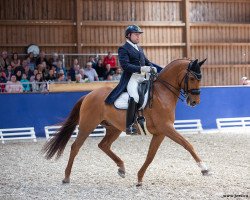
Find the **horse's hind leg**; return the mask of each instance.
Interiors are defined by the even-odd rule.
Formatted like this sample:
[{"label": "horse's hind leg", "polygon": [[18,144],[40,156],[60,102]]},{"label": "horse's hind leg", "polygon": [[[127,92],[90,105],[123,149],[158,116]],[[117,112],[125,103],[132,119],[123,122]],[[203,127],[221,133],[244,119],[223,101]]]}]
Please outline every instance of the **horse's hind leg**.
[{"label": "horse's hind leg", "polygon": [[153,137],[151,141],[147,156],[147,157],[143,165],[139,171],[138,172],[138,184],[136,185],[137,187],[142,185],[142,180],[146,170],[154,158],[157,151],[160,145],[165,137],[165,135],[153,135]]},{"label": "horse's hind leg", "polygon": [[110,157],[117,165],[119,167],[118,172],[119,175],[124,178],[125,176],[125,171],[124,162],[111,150],[111,146],[114,141],[118,138],[121,132],[120,130],[116,128],[111,125],[107,126],[105,126],[106,128],[106,134],[102,140],[98,145],[98,147]]},{"label": "horse's hind leg", "polygon": [[81,134],[81,131],[79,131],[79,133],[76,139],[72,145],[71,148],[70,155],[67,166],[65,170],[65,177],[62,182],[65,183],[69,183],[70,181],[70,177],[71,171],[73,164],[75,158],[78,153],[80,148],[83,144],[86,139],[89,135],[90,134]]}]

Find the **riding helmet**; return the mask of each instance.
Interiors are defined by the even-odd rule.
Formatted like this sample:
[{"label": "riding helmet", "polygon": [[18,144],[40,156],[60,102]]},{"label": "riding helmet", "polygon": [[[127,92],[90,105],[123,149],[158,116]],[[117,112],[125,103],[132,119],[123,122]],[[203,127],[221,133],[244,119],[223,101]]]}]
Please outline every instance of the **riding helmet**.
[{"label": "riding helmet", "polygon": [[130,33],[143,33],[143,32],[139,26],[135,25],[131,25],[127,27],[125,31],[125,37],[127,38]]}]

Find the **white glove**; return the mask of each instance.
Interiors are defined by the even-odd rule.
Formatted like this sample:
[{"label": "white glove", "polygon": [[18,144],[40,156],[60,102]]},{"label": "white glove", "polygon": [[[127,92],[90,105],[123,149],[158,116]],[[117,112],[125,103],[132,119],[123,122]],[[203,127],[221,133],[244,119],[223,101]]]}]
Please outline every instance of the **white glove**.
[{"label": "white glove", "polygon": [[157,68],[156,67],[152,67],[152,71],[155,73],[157,73]]},{"label": "white glove", "polygon": [[149,73],[151,71],[151,67],[149,66],[142,66],[141,68],[141,72],[144,73]]}]

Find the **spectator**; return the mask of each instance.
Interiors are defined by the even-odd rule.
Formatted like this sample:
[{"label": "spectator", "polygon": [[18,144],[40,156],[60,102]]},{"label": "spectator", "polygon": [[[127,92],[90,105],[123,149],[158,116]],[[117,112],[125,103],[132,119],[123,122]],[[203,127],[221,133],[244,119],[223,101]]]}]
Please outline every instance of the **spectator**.
[{"label": "spectator", "polygon": [[59,60],[59,57],[58,52],[57,54],[56,52],[52,54],[52,58],[50,58],[49,63],[50,66],[54,65],[58,65],[57,64]]},{"label": "spectator", "polygon": [[4,52],[3,50],[0,58],[0,65],[4,70],[5,68],[5,71],[10,64],[10,60],[9,62],[7,51],[4,50]]},{"label": "spectator", "polygon": [[89,56],[89,62],[93,63],[92,64],[92,68],[96,69],[97,65],[97,60],[96,62],[95,56],[91,56],[93,55]]},{"label": "spectator", "polygon": [[56,75],[54,70],[52,68],[50,71],[49,69],[49,73],[46,77],[46,81],[51,81],[52,82],[56,81]]},{"label": "spectator", "polygon": [[64,66],[63,65],[62,61],[60,59],[56,64],[57,68],[56,69],[56,73],[60,73],[58,72],[63,71],[63,72],[66,77],[66,70]]},{"label": "spectator", "polygon": [[112,69],[115,73],[116,67],[117,69],[116,64],[116,60],[115,56],[113,56],[111,52],[108,52],[108,55],[104,58],[103,65],[106,66],[108,64],[110,64],[111,68],[111,71]]},{"label": "spectator", "polygon": [[49,63],[45,55],[45,52],[43,51],[41,51],[38,58],[37,58],[36,62],[36,66],[38,66],[38,65],[43,63],[44,61],[46,64],[46,66],[49,66]]},{"label": "spectator", "polygon": [[24,73],[25,72],[24,67],[29,64],[27,62],[26,60],[23,60],[22,63],[23,64],[14,68],[11,68],[14,70],[14,74],[18,73],[17,72],[17,71],[21,71],[21,73]]},{"label": "spectator", "polygon": [[79,74],[80,66],[77,59],[74,59],[73,65],[70,69],[68,73],[68,74],[71,78],[71,81],[76,81],[75,76],[77,74]]},{"label": "spectator", "polygon": [[16,75],[16,79],[17,81],[21,81],[22,77],[22,73],[23,74],[20,70],[16,72],[18,73],[14,74]]},{"label": "spectator", "polygon": [[18,57],[18,53],[14,52],[16,53],[13,53],[11,63],[12,69],[14,69],[22,64],[21,63],[21,62],[19,58]]},{"label": "spectator", "polygon": [[34,82],[35,80],[36,75],[38,74],[38,70],[36,68],[33,72],[33,74],[30,78],[30,82]]},{"label": "spectator", "polygon": [[28,80],[30,80],[31,76],[33,76],[33,71],[31,70],[29,65],[26,65],[24,68],[24,73],[25,73]]},{"label": "spectator", "polygon": [[115,74],[113,75],[113,79],[111,80],[117,81],[115,80],[120,80],[121,78],[122,72],[121,68],[117,68]]},{"label": "spectator", "polygon": [[105,75],[106,69],[104,65],[102,63],[102,59],[99,59],[98,61],[95,69],[98,75],[100,81],[104,80],[105,78],[104,79]]},{"label": "spectator", "polygon": [[86,81],[82,79],[82,75],[81,74],[77,74],[76,77],[76,83],[82,83],[86,82]]},{"label": "spectator", "polygon": [[65,76],[63,72],[62,72],[58,74],[57,82],[65,82]]},{"label": "spectator", "polygon": [[10,81],[11,79],[11,75],[15,74],[14,73],[14,70],[13,72],[12,68],[10,64],[5,71],[7,81]]},{"label": "spectator", "polygon": [[79,71],[79,75],[80,74],[82,79],[85,80],[86,83],[88,81],[88,77],[85,73],[85,70],[84,69],[80,69]]},{"label": "spectator", "polygon": [[33,52],[30,52],[26,60],[30,70],[34,71],[34,70],[36,66],[36,58],[34,56]]},{"label": "spectator", "polygon": [[250,80],[248,80],[248,78],[244,76],[245,77],[242,77],[241,81],[242,79],[242,85],[250,85]]},{"label": "spectator", "polygon": [[6,75],[3,71],[1,72],[0,73],[0,93],[4,92],[5,90],[5,84],[7,81]]},{"label": "spectator", "polygon": [[41,73],[37,73],[35,76],[35,79],[32,83],[32,91],[35,92],[42,92],[46,91],[46,84],[44,82],[43,77]]},{"label": "spectator", "polygon": [[28,78],[27,80],[27,75],[24,73],[22,76],[22,78],[20,82],[22,83],[23,91],[24,92],[30,92],[30,86]]},{"label": "spectator", "polygon": [[17,82],[16,77],[17,76],[13,75],[11,76],[11,80],[7,82],[5,90],[7,91],[5,92],[12,93],[21,93],[23,90],[22,84],[18,81]]},{"label": "spectator", "polygon": [[85,70],[85,74],[87,75],[90,82],[96,81],[100,80],[98,78],[98,74],[97,74],[95,69],[92,68],[92,63],[90,62],[88,62],[86,67]]},{"label": "spectator", "polygon": [[107,80],[109,76],[109,80],[111,78],[112,81],[112,77],[114,73],[115,72],[111,70],[111,68],[110,64],[107,64],[106,66],[106,70],[104,76],[104,80]]}]

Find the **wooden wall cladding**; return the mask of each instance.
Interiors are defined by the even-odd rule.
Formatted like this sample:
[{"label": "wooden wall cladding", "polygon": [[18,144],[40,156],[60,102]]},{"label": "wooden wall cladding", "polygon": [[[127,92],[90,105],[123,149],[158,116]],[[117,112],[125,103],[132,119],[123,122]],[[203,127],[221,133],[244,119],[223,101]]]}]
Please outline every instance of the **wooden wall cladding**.
[{"label": "wooden wall cladding", "polygon": [[[249,76],[250,56],[250,0],[126,0],[122,1],[116,0],[69,0],[65,1],[57,0],[11,0],[1,1],[0,12],[0,51],[5,50],[12,52],[24,53],[26,47],[32,43],[38,44],[47,53],[57,52],[67,54],[104,54],[110,51],[116,53],[119,46],[125,42],[124,29],[131,24],[138,24],[143,29],[144,33],[141,40],[141,44],[149,59],[161,66],[165,66],[174,59],[186,57],[193,59],[197,58],[202,59],[209,58],[203,68],[204,78],[201,85],[228,85],[239,84],[241,76]],[[71,63],[75,55],[65,56],[67,67]],[[83,66],[87,61],[88,55],[78,57]]]}]

